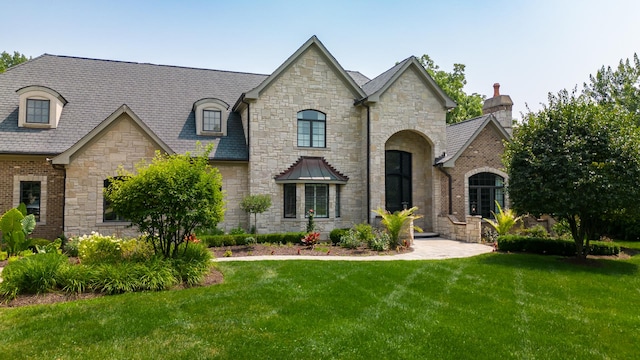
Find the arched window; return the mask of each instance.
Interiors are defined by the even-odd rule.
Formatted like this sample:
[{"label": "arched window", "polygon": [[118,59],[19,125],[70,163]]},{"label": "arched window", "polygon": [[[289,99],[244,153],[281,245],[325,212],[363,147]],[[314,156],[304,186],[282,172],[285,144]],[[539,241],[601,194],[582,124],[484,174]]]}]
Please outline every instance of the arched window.
[{"label": "arched window", "polygon": [[297,113],[297,133],[298,137],[297,144],[300,147],[315,147],[322,148],[326,147],[326,116],[325,114],[315,110],[304,110]]},{"label": "arched window", "polygon": [[492,212],[497,212],[496,202],[502,207],[504,207],[504,178],[495,174],[487,172],[483,172],[472,176],[469,179],[469,214],[474,215],[480,215],[484,218],[493,218]]}]

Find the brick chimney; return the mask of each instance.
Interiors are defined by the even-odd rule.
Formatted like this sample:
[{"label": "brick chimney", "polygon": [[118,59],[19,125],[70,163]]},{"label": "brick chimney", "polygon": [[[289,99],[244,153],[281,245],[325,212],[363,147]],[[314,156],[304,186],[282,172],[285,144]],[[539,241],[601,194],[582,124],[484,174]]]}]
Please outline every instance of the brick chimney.
[{"label": "brick chimney", "polygon": [[509,135],[512,136],[512,124],[513,120],[512,113],[512,109],[513,103],[509,95],[500,95],[500,84],[498,83],[493,84],[494,92],[493,97],[485,100],[483,107],[483,114],[493,114]]}]

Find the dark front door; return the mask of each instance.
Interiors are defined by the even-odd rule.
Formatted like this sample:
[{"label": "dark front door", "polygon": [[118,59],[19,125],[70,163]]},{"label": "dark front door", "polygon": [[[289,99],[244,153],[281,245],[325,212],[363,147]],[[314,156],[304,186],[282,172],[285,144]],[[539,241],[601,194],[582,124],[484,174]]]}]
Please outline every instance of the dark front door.
[{"label": "dark front door", "polygon": [[385,162],[385,195],[386,209],[391,212],[399,211],[408,208],[412,207],[412,184],[411,179],[412,173],[411,160],[411,153],[394,150],[386,151]]}]

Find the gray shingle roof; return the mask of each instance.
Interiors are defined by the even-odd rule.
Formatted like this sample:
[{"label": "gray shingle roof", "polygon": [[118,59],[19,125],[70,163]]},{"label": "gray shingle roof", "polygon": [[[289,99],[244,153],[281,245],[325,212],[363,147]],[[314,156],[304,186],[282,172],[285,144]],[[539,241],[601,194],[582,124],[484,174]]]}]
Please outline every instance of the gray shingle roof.
[{"label": "gray shingle roof", "polygon": [[354,80],[357,85],[361,87],[365,84],[370,81],[370,79],[361,73],[357,71],[346,70],[347,74]]},{"label": "gray shingle roof", "polygon": [[405,63],[411,60],[411,57],[400,62],[393,67],[376,77],[372,80],[363,85],[361,85],[363,89],[368,96],[376,92],[382,88],[395,74],[397,72],[403,67]]},{"label": "gray shingle roof", "polygon": [[[125,103],[158,137],[177,153],[193,150],[198,140],[205,144],[212,142],[217,143],[212,158],[245,161],[248,153],[239,115],[232,112],[228,119],[228,136],[222,137],[196,136],[193,106],[195,101],[208,97],[220,99],[233,105],[242,93],[255,87],[265,79],[265,75],[159,65],[58,56],[45,54],[0,74],[0,153],[58,154],[69,148]],[[17,123],[19,95],[15,91],[29,85],[46,86],[59,92],[67,101],[56,129],[40,129],[18,128]]]},{"label": "gray shingle roof", "polygon": [[446,130],[447,146],[446,151],[446,155],[436,161],[436,164],[443,164],[450,160],[453,160],[459,156],[461,152],[465,149],[481,129],[493,115],[490,114],[484,115],[453,124],[447,125]]}]

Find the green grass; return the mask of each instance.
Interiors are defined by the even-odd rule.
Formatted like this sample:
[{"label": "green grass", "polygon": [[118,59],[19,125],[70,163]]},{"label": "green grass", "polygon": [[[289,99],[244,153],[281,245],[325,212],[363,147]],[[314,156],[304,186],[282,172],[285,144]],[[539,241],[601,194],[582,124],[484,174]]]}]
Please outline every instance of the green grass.
[{"label": "green grass", "polygon": [[640,255],[625,261],[599,260],[600,268],[568,264],[557,257],[520,254],[488,254],[468,259],[433,261],[357,262],[339,261],[276,261],[220,263],[219,267],[225,275],[225,283],[211,287],[155,293],[125,294],[63,304],[0,310],[0,335],[3,358],[84,359],[372,359],[629,359],[640,357],[640,275]]}]

